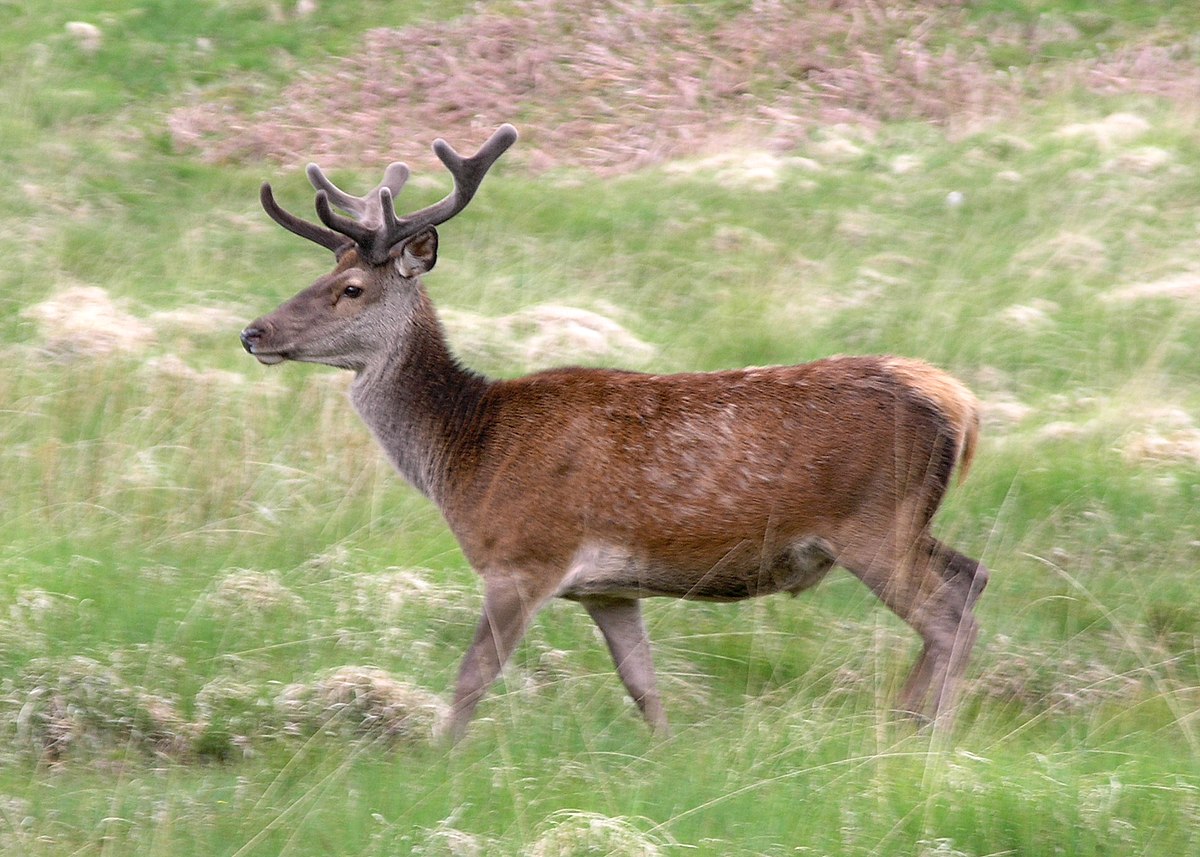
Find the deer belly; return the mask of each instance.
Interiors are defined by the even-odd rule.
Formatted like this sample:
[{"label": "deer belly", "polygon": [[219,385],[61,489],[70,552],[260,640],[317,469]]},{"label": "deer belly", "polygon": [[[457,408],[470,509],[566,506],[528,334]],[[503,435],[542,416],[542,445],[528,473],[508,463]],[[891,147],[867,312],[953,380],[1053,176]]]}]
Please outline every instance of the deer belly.
[{"label": "deer belly", "polygon": [[772,552],[764,552],[762,544],[740,543],[730,546],[717,557],[699,561],[695,558],[638,555],[624,547],[600,544],[584,545],[576,554],[556,593],[558,597],[573,599],[596,597],[640,598],[662,596],[695,600],[732,601],[780,592],[797,593],[817,584],[834,564],[832,550],[824,540],[809,535]]}]

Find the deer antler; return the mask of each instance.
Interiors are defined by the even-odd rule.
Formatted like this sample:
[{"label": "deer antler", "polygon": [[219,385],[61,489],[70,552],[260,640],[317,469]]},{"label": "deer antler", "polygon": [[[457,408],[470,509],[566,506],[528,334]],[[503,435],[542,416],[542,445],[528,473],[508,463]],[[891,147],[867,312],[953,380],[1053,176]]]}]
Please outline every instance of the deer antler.
[{"label": "deer antler", "polygon": [[506,123],[496,130],[472,157],[464,159],[447,143],[442,139],[435,140],[432,146],[434,152],[451,173],[455,183],[454,190],[439,202],[407,216],[400,221],[407,237],[427,227],[444,223],[462,211],[471,200],[489,169],[500,156],[517,140],[518,134],[512,125]]},{"label": "deer antler", "polygon": [[[382,182],[362,197],[351,196],[333,184],[316,164],[309,164],[306,173],[317,192],[315,201],[317,214],[326,228],[291,215],[275,203],[269,185],[264,183],[261,194],[262,203],[268,214],[289,231],[329,248],[339,255],[352,244],[356,245],[364,259],[371,264],[383,264],[395,245],[429,227],[444,223],[462,211],[473,197],[490,167],[517,139],[516,128],[506,123],[496,130],[472,157],[464,158],[440,137],[433,144],[434,152],[450,172],[454,180],[454,190],[437,203],[400,219],[396,215],[392,198],[400,192],[409,175],[409,168],[402,163],[393,163],[387,168]],[[334,205],[352,216],[348,217],[333,211]]]},{"label": "deer antler", "polygon": [[378,197],[380,190],[386,187],[394,197],[400,192],[411,173],[406,164],[397,161],[389,165],[385,171],[383,181],[364,196],[356,197],[342,191],[328,179],[316,164],[308,164],[306,171],[308,178],[315,189],[325,191],[333,204],[346,211],[353,213],[361,221],[378,218],[373,215],[379,215]]},{"label": "deer antler", "polygon": [[271,186],[267,181],[260,186],[260,200],[263,207],[270,217],[290,232],[327,248],[339,256],[355,243],[346,236],[295,216],[278,205],[274,198]]}]

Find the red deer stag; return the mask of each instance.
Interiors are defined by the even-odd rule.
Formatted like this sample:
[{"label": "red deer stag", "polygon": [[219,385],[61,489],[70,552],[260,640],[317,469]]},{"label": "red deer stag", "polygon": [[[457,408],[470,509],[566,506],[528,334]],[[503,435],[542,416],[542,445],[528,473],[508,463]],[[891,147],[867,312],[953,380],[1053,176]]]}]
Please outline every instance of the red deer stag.
[{"label": "red deer stag", "polygon": [[353,370],[352,403],[400,473],[437,505],[485,587],[483,614],[458,676],[448,731],[457,739],[540,607],[553,596],[581,602],[603,634],[625,686],[653,731],[668,730],[638,599],[652,596],[724,601],[813,588],[836,563],[851,572],[922,637],[924,647],[900,695],[899,706],[918,716],[948,711],[979,629],[971,611],[988,578],[985,566],[934,539],[929,526],[956,469],[965,474],[975,449],[979,423],[977,401],[960,382],[923,362],[895,357],[837,357],[797,366],[665,375],[592,368],[558,368],[511,380],[488,380],[457,363],[420,276],[435,267],[438,226],[468,205],[490,167],[518,136],[505,124],[469,159],[439,139],[432,147],[454,178],[454,188],[441,202],[399,218],[392,204],[410,172],[402,163],[389,166],[380,185],[359,198],[339,190],[315,164],[308,167],[321,226],[279,208],[267,183],[260,188],[263,207],[278,224],[336,254],[333,270],[241,333],[244,347],[264,365],[295,359]]}]

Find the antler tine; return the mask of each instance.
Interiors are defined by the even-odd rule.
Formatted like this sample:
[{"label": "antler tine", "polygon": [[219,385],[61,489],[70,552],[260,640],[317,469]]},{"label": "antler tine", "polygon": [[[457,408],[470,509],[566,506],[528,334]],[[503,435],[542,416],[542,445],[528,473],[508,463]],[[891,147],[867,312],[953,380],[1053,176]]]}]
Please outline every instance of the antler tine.
[{"label": "antler tine", "polygon": [[454,190],[438,203],[406,216],[398,221],[401,232],[395,240],[412,235],[427,227],[444,223],[462,211],[471,200],[491,166],[518,138],[517,130],[510,124],[506,123],[500,126],[472,157],[463,159],[445,140],[438,138],[433,144],[433,150],[450,172],[455,182]]},{"label": "antler tine", "polygon": [[387,188],[394,195],[398,194],[406,182],[410,174],[409,168],[403,162],[394,162],[387,167],[382,181],[363,196],[354,196],[338,188],[315,163],[310,163],[305,170],[312,186],[319,191],[325,191],[331,203],[339,208],[352,214],[360,221],[371,222],[378,220],[371,215],[378,215],[378,200],[380,189]]},{"label": "antler tine", "polygon": [[330,229],[347,237],[367,252],[374,246],[379,228],[379,223],[365,223],[339,214],[333,211],[327,190],[323,188],[317,191],[315,201],[315,207],[320,220]]},{"label": "antler tine", "polygon": [[388,189],[393,196],[398,195],[407,181],[410,175],[410,171],[407,165],[402,162],[394,162],[389,165],[385,171],[383,180],[376,190],[380,190],[384,188]]},{"label": "antler tine", "polygon": [[[396,221],[392,199],[404,186],[411,172],[405,163],[395,162],[388,166],[380,183],[364,196],[352,196],[334,185],[316,164],[310,164],[306,171],[310,181],[317,190],[315,203],[318,216],[327,227],[350,238],[360,247],[365,258],[376,265],[386,260],[388,250],[393,242],[389,236],[395,233]],[[346,217],[333,211],[334,205],[354,216]]]},{"label": "antler tine", "polygon": [[270,183],[265,182],[260,187],[260,200],[264,209],[273,220],[294,234],[323,246],[338,255],[350,246],[352,240],[347,236],[302,219],[288,212],[276,203]]}]

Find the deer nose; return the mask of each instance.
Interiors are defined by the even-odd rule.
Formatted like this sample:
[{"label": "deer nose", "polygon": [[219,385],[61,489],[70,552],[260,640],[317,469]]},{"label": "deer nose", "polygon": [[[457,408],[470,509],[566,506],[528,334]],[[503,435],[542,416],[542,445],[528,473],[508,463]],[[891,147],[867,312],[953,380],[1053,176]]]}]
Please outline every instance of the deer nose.
[{"label": "deer nose", "polygon": [[255,344],[262,336],[265,332],[260,328],[252,326],[246,328],[241,332],[240,337],[243,346],[247,352],[253,353]]}]

